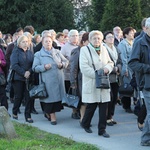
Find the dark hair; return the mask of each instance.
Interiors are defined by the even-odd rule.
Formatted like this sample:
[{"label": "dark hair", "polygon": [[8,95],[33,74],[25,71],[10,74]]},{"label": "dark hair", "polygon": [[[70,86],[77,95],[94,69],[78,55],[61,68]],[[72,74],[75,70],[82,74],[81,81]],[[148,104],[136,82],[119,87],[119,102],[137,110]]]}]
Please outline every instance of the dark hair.
[{"label": "dark hair", "polygon": [[32,25],[27,25],[29,26],[25,26],[24,31],[25,32],[29,32],[32,36],[34,33],[34,29]]},{"label": "dark hair", "polygon": [[79,45],[80,45],[81,48],[83,46],[83,42],[87,41],[89,38],[89,32],[87,32],[83,34],[82,37],[82,38]]},{"label": "dark hair", "polygon": [[17,28],[16,32],[20,32],[22,30],[23,32],[23,28],[22,27],[18,27],[20,28]]},{"label": "dark hair", "polygon": [[8,33],[7,35],[6,33],[4,40],[7,40],[9,36],[12,40],[12,35]]},{"label": "dark hair", "polygon": [[56,40],[57,39],[62,36],[63,36],[65,35],[61,32],[58,32],[56,36]]},{"label": "dark hair", "polygon": [[110,34],[114,35],[112,31],[107,31],[102,35],[104,35],[104,39],[106,39],[106,37],[109,33]]},{"label": "dark hair", "polygon": [[125,34],[126,35],[127,34],[128,35],[130,31],[134,31],[135,30],[131,27],[128,27],[124,29],[123,32],[123,37],[126,38]]}]

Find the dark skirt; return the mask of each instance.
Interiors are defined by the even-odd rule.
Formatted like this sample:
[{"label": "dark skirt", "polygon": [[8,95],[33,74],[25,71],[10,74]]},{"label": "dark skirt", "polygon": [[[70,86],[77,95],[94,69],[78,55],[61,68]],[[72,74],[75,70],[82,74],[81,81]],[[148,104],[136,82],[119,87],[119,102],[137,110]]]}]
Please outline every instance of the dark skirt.
[{"label": "dark skirt", "polygon": [[43,103],[44,105],[44,112],[48,114],[55,113],[56,112],[60,112],[61,110],[62,108],[63,110],[63,107],[61,103],[61,101],[57,102],[51,103]]}]

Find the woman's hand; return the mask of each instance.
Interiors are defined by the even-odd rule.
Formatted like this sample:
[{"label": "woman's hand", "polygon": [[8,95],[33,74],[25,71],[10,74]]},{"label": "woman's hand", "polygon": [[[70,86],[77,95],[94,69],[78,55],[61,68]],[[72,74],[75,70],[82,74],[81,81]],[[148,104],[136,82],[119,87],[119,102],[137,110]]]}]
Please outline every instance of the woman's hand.
[{"label": "woman's hand", "polygon": [[51,64],[45,64],[44,66],[46,70],[50,69],[51,68]]},{"label": "woman's hand", "polygon": [[27,70],[24,75],[25,78],[29,78],[30,74],[29,70],[28,72]]},{"label": "woman's hand", "polygon": [[60,70],[63,66],[62,63],[58,63],[58,65],[57,65]]},{"label": "woman's hand", "polygon": [[109,72],[110,71],[106,68],[104,68],[104,74],[108,74]]}]

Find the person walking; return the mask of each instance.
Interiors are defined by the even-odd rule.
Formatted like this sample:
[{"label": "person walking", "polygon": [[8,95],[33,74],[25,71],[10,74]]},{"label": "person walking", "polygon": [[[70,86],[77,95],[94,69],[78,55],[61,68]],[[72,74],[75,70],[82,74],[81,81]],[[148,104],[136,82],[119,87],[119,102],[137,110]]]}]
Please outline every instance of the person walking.
[{"label": "person walking", "polygon": [[133,48],[134,53],[131,54],[131,58],[128,64],[129,64],[129,66],[133,71],[138,72],[139,75],[140,73],[140,78],[138,79],[139,83],[140,90],[142,90],[144,96],[144,100],[147,112],[146,118],[145,120],[145,124],[142,132],[141,141],[141,145],[144,146],[150,146],[150,79],[149,81],[150,77],[150,17],[146,19],[146,24],[145,22],[146,31],[145,29],[146,34],[136,42],[136,44]]},{"label": "person walking", "polygon": [[[107,107],[109,100],[110,102],[110,89],[104,89],[96,88],[95,70],[93,67],[93,63],[97,71],[98,70],[102,69],[106,75],[110,73],[113,69],[113,63],[109,56],[109,55],[106,49],[102,44],[103,36],[102,32],[97,30],[94,30],[89,33],[89,42],[88,46],[83,46],[80,51],[80,54],[79,63],[82,75],[82,102],[87,104],[86,110],[82,120],[81,125],[87,133],[92,133],[92,131],[90,127],[92,118],[97,107],[99,108],[99,112],[98,131],[98,135],[99,135],[107,138],[111,136],[106,132]],[[93,62],[92,64],[92,57],[93,58]]]}]

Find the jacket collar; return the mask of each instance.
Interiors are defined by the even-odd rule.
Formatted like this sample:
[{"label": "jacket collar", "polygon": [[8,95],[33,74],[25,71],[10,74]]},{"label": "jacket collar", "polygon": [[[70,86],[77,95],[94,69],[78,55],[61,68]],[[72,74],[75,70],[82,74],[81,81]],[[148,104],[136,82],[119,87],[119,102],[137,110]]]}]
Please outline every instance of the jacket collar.
[{"label": "jacket collar", "polygon": [[149,36],[146,34],[144,34],[141,40],[141,45],[145,45],[148,46],[148,42],[146,38],[146,36]]}]

